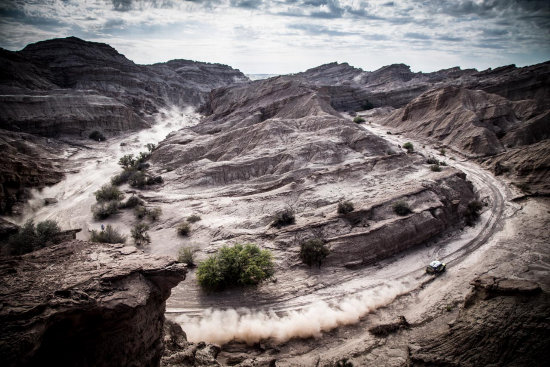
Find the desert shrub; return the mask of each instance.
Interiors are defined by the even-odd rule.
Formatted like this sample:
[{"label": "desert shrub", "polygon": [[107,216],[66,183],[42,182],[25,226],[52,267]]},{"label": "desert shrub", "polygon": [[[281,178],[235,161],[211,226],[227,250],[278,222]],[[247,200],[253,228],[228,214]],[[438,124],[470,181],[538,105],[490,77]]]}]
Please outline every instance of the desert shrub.
[{"label": "desert shrub", "polygon": [[139,205],[143,206],[144,202],[143,200],[142,200],[138,197],[134,195],[133,195],[124,202],[119,205],[119,208],[124,209],[129,209],[134,208]]},{"label": "desert shrub", "polygon": [[44,247],[53,244],[60,242],[58,236],[61,231],[56,221],[50,220],[43,221],[35,225],[33,220],[28,220],[19,230],[19,231],[8,238],[8,248],[11,255],[21,255]]},{"label": "desert shrub", "polygon": [[365,119],[364,118],[360,116],[356,116],[353,120],[353,122],[357,123],[361,123],[365,122]]},{"label": "desert shrub", "polygon": [[330,251],[328,247],[322,239],[310,239],[301,243],[300,250],[300,257],[301,261],[311,267],[313,264],[317,264],[319,268],[323,261],[328,255]]},{"label": "desert shrub", "polygon": [[187,246],[184,246],[179,249],[178,256],[178,261],[186,264],[190,267],[194,267],[196,265],[194,261],[194,255],[195,249]]},{"label": "desert shrub", "polygon": [[443,166],[447,166],[447,163],[444,161],[439,161],[439,165]]},{"label": "desert shrub", "polygon": [[132,174],[128,179],[130,186],[138,188],[144,188],[147,184],[147,178],[144,172],[140,171],[134,171]]},{"label": "desert shrub", "polygon": [[438,172],[442,171],[441,170],[441,168],[439,164],[434,164],[430,166],[431,171]]},{"label": "desert shrub", "polygon": [[163,176],[150,176],[152,177],[147,177],[146,181],[146,185],[150,185],[159,184],[163,183],[164,181],[162,177]]},{"label": "desert shrub", "polygon": [[439,164],[439,162],[435,157],[431,156],[426,160],[427,165],[428,164]]},{"label": "desert shrub", "polygon": [[148,152],[152,152],[156,149],[156,145],[152,143],[149,143],[144,146],[147,148]]},{"label": "desert shrub", "polygon": [[150,164],[145,162],[138,162],[134,167],[136,170],[143,171],[147,170],[150,166]]},{"label": "desert shrub", "polygon": [[55,238],[61,231],[60,227],[59,227],[57,222],[53,220],[46,220],[41,222],[37,223],[36,228],[36,235],[38,239],[39,243],[46,244],[50,244],[55,242]]},{"label": "desert shrub", "polygon": [[295,223],[295,216],[294,211],[290,208],[289,208],[277,213],[274,217],[271,225],[276,228],[280,228],[284,226],[290,225]]},{"label": "desert shrub", "polygon": [[127,154],[129,155],[124,155],[124,156],[120,158],[118,163],[121,167],[125,169],[129,169],[133,168],[136,163],[136,159],[135,159],[133,154]]},{"label": "desert shrub", "polygon": [[119,186],[127,182],[129,179],[134,173],[135,172],[131,169],[124,169],[120,174],[116,175],[111,178],[111,184],[117,186]]},{"label": "desert shrub", "polygon": [[121,235],[117,230],[110,225],[107,225],[104,230],[100,231],[92,230],[90,240],[91,242],[112,243],[110,244],[119,243],[124,243],[126,240],[126,236]]},{"label": "desert shrub", "polygon": [[97,141],[105,141],[106,139],[104,135],[100,132],[96,130],[93,130],[89,135],[89,139],[91,139]]},{"label": "desert shrub", "polygon": [[337,213],[343,215],[347,214],[353,211],[354,210],[354,206],[352,202],[348,201],[342,201],[344,202],[339,202],[337,210]]},{"label": "desert shrub", "polygon": [[473,200],[475,201],[472,201],[468,204],[464,214],[465,221],[467,225],[471,226],[476,222],[480,215],[480,212],[483,206],[481,202],[477,200]]},{"label": "desert shrub", "polygon": [[177,228],[177,233],[181,236],[187,236],[190,232],[191,228],[189,224],[185,222],[183,222],[179,224]]},{"label": "desert shrub", "polygon": [[412,211],[409,206],[405,201],[398,201],[393,204],[393,209],[396,214],[403,216],[408,214],[412,212]]},{"label": "desert shrub", "polygon": [[197,222],[201,220],[201,217],[198,215],[192,214],[194,215],[190,215],[192,216],[187,217],[187,222],[192,223],[193,223]]},{"label": "desert shrub", "polygon": [[353,363],[348,360],[350,359],[346,358],[343,358],[339,360],[328,365],[330,367],[354,367]]},{"label": "desert shrub", "polygon": [[135,207],[134,208],[134,214],[136,218],[141,220],[142,219],[147,215],[147,208],[143,205],[140,204]]},{"label": "desert shrub", "polygon": [[97,202],[101,202],[118,201],[122,200],[124,196],[122,192],[115,186],[111,184],[104,185],[98,190],[94,192]]},{"label": "desert shrub", "polygon": [[145,162],[149,157],[150,159],[151,153],[149,152],[140,152],[137,158],[137,163],[141,163]]},{"label": "desert shrub", "polygon": [[445,156],[446,154],[446,149],[442,148],[439,150],[440,155]]},{"label": "desert shrub", "polygon": [[391,131],[387,131],[386,134],[388,135],[392,135]]},{"label": "desert shrub", "polygon": [[410,153],[414,152],[414,147],[412,143],[411,142],[407,142],[403,144],[403,148],[406,149],[408,153]]},{"label": "desert shrub", "polygon": [[147,210],[147,216],[152,222],[157,221],[160,217],[162,213],[162,209],[159,207],[155,207]]},{"label": "desert shrub", "polygon": [[92,212],[94,219],[99,220],[105,219],[114,214],[118,213],[119,202],[115,201],[111,201],[109,202],[104,202],[98,203],[92,206]]},{"label": "desert shrub", "polygon": [[136,246],[143,246],[148,244],[151,242],[149,234],[146,232],[149,230],[149,226],[147,224],[139,222],[135,224],[131,230],[131,236]]},{"label": "desert shrub", "polygon": [[135,217],[139,220],[146,218],[150,219],[153,222],[159,219],[162,213],[162,209],[160,207],[156,207],[148,209],[143,204],[142,206],[143,201],[140,204],[134,207],[134,213]]},{"label": "desert shrub", "polygon": [[251,244],[236,244],[230,247],[224,246],[215,254],[210,257],[199,265],[197,271],[197,280],[202,287],[208,290],[221,290],[225,288],[238,286],[255,285],[273,276],[274,272],[274,266],[271,251],[260,249],[257,245]]}]

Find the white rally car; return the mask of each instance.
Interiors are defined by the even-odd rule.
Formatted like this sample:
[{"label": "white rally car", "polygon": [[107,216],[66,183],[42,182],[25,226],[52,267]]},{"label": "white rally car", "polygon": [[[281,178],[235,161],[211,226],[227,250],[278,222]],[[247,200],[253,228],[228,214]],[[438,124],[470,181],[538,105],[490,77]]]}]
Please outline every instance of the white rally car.
[{"label": "white rally car", "polygon": [[431,274],[439,274],[445,271],[446,267],[446,264],[439,261],[432,261],[426,268],[426,273]]}]

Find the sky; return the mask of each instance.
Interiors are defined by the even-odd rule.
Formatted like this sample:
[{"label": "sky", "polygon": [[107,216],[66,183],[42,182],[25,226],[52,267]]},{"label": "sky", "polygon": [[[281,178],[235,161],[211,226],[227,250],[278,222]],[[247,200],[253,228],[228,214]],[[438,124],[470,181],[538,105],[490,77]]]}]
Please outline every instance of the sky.
[{"label": "sky", "polygon": [[330,62],[345,62],[369,71],[394,63],[406,63],[414,71],[428,72],[456,66],[481,69],[511,64],[523,66],[550,60],[550,0],[405,0],[401,1],[321,0],[41,0],[0,0],[0,47],[11,50],[20,50],[30,43],[52,38],[74,36],[91,41],[108,43],[135,63],[147,64],[179,58],[228,64],[248,74],[266,73],[271,74],[293,73]]}]

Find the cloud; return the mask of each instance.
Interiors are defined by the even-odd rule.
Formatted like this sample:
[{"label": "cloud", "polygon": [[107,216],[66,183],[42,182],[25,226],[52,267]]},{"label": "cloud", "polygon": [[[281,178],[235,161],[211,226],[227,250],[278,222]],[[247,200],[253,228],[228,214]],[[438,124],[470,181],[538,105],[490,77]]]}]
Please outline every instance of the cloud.
[{"label": "cloud", "polygon": [[358,33],[344,31],[334,30],[321,25],[309,24],[305,24],[299,23],[301,24],[291,24],[287,27],[293,29],[301,30],[310,35],[320,35],[320,34],[332,36],[344,36],[355,35]]},{"label": "cloud", "polygon": [[404,36],[405,38],[421,40],[427,40],[431,38],[430,36],[425,34],[413,32],[408,32],[404,34]]},{"label": "cloud", "polygon": [[150,0],[87,0],[84,6],[82,0],[5,0],[0,2],[0,46],[14,50],[43,39],[73,35],[87,40],[110,43],[138,63],[165,61],[171,58],[191,58],[232,64],[246,71],[283,73],[292,72],[333,60],[336,48],[341,61],[354,62],[369,71],[389,63],[410,62],[415,70],[429,71],[454,65],[479,68],[513,63],[538,62],[550,59],[550,2],[535,0],[403,0],[397,1],[377,0]]}]

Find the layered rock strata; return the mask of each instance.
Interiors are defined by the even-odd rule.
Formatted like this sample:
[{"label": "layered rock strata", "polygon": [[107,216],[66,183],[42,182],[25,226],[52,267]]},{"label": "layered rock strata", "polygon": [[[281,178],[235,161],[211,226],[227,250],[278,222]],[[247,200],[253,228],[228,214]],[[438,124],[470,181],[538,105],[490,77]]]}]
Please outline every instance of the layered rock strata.
[{"label": "layered rock strata", "polygon": [[76,366],[152,366],[159,365],[163,350],[163,331],[165,300],[169,297],[171,289],[185,278],[186,267],[166,258],[147,255],[131,246],[90,243],[75,240],[50,247],[18,257],[0,259],[0,272],[3,280],[0,286],[0,322],[2,329],[0,340],[0,356],[5,366],[71,365]]},{"label": "layered rock strata", "polygon": [[419,344],[411,347],[410,363],[415,366],[432,366],[436,365],[453,366],[473,366],[488,365],[525,366],[539,363],[550,358],[550,325],[547,317],[550,311],[550,297],[536,284],[528,281],[496,278],[486,275],[473,281],[474,288],[471,294],[466,298],[465,303],[456,320],[450,324],[449,331],[441,335],[436,335]]}]

